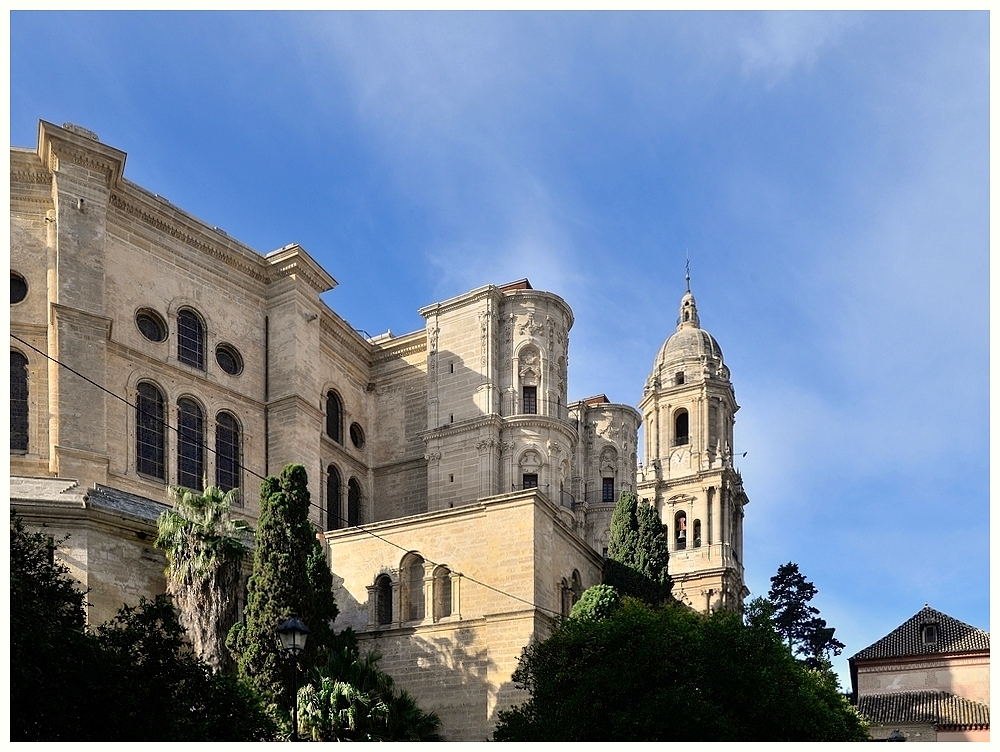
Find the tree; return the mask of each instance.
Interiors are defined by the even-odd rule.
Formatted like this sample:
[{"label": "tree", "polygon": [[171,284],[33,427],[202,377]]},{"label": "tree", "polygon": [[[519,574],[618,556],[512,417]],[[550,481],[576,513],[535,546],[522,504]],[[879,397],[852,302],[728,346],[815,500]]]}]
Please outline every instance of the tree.
[{"label": "tree", "polygon": [[440,721],[436,714],[423,712],[409,694],[396,688],[391,677],[378,668],[379,655],[376,651],[360,657],[356,639],[350,631],[344,631],[337,647],[328,653],[326,662],[312,670],[309,683],[300,690],[298,698],[301,729],[314,741],[440,741]]},{"label": "tree", "polygon": [[771,578],[771,586],[768,596],[773,612],[772,619],[776,630],[794,655],[799,656],[810,666],[819,667],[832,655],[840,655],[845,645],[834,637],[835,629],[827,626],[826,621],[819,617],[819,609],[809,604],[817,592],[817,588],[802,575],[797,564],[790,562],[779,567],[775,576]]},{"label": "tree", "polygon": [[862,740],[868,738],[863,722],[841,693],[831,672],[813,670],[796,661],[787,651],[768,620],[744,624],[738,615],[726,611],[704,616],[676,603],[655,607],[627,597],[619,609],[602,619],[568,619],[545,641],[526,647],[512,680],[531,694],[529,701],[500,714],[494,739],[498,741],[767,741]]},{"label": "tree", "polygon": [[570,617],[576,619],[601,619],[608,616],[620,607],[621,599],[617,590],[612,586],[605,584],[599,584],[587,589],[571,610]]},{"label": "tree", "polygon": [[239,617],[238,611],[242,564],[254,532],[245,521],[231,518],[230,507],[240,490],[234,489],[225,493],[213,485],[200,494],[188,489],[174,487],[169,490],[175,504],[174,508],[163,512],[158,519],[158,536],[154,544],[164,550],[168,563],[166,574],[168,590],[180,612],[180,621],[192,642],[195,653],[216,671],[231,668],[232,660],[225,643],[230,629]]},{"label": "tree", "polygon": [[41,534],[28,532],[15,513],[11,516],[11,739],[18,741],[176,741],[253,740],[274,738],[275,729],[248,688],[231,677],[216,675],[183,645],[183,630],[166,595],[132,608],[124,607],[115,619],[91,633],[84,628],[84,598],[66,568],[53,557],[56,542]]},{"label": "tree", "polygon": [[298,616],[312,631],[300,660],[306,670],[314,666],[334,641],[332,622],[336,617],[337,609],[333,599],[332,576],[314,527],[308,518],[310,498],[306,470],[300,465],[287,465],[278,477],[270,476],[261,483],[261,504],[252,572],[248,584],[244,623],[235,624],[226,643],[235,656],[239,673],[282,718],[292,701],[290,683],[285,677],[288,661],[275,633],[276,628],[292,615]]},{"label": "tree", "polygon": [[668,573],[668,546],[665,533],[665,529],[654,507],[631,494],[623,493],[620,497],[612,517],[607,560],[605,561],[604,582],[614,587],[623,594],[639,598],[653,605],[664,603],[671,598],[672,581]]}]

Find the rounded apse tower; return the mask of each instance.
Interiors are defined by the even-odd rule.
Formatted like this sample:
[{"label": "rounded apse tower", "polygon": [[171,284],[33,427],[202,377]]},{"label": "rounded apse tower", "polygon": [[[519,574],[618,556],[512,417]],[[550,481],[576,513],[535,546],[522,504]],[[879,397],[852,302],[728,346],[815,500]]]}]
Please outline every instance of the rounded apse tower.
[{"label": "rounded apse tower", "polygon": [[657,354],[639,406],[645,428],[645,467],[639,469],[638,496],[654,504],[667,528],[670,551],[669,571],[674,582],[673,594],[680,600],[702,612],[724,608],[741,612],[744,598],[749,594],[744,582],[743,551],[743,507],[748,503],[741,477],[732,462],[734,415],[739,408],[720,345],[708,331],[702,329],[695,299],[689,286],[681,299],[677,329],[666,341]]}]

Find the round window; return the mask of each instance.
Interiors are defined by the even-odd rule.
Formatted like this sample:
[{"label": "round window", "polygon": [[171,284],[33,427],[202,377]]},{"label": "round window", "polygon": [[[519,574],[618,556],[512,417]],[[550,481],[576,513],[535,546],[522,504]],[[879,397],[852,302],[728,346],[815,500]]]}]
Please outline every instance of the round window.
[{"label": "round window", "polygon": [[220,344],[216,350],[216,359],[221,369],[230,375],[235,376],[240,374],[243,366],[241,357],[236,349],[230,345]]},{"label": "round window", "polygon": [[25,299],[27,292],[27,283],[23,276],[15,272],[11,271],[10,296],[12,305],[20,302]]},{"label": "round window", "polygon": [[167,328],[162,318],[155,312],[149,309],[141,309],[137,313],[135,319],[137,327],[143,336],[148,340],[155,342],[161,342],[165,340],[167,336]]},{"label": "round window", "polygon": [[350,427],[350,434],[351,440],[355,447],[359,449],[363,448],[365,443],[365,436],[362,427],[357,423],[352,423]]}]

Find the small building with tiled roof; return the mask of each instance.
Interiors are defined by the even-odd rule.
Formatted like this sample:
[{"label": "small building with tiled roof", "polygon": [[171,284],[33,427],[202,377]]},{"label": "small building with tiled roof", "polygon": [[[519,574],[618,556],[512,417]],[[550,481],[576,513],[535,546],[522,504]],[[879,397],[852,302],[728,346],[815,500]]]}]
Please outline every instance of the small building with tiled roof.
[{"label": "small building with tiled roof", "polygon": [[960,621],[926,605],[923,609],[887,635],[849,658],[854,697],[860,712],[870,720],[872,739],[903,738],[913,741],[980,741],[989,739],[989,633]]}]

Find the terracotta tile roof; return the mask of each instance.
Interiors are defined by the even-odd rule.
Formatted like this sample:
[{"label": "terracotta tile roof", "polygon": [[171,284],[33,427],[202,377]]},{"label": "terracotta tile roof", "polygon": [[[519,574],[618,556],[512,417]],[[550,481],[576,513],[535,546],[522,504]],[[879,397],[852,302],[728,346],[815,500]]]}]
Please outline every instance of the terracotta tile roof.
[{"label": "terracotta tile roof", "polygon": [[[902,657],[918,655],[954,653],[976,651],[990,651],[990,638],[989,633],[962,622],[932,608],[925,606],[922,610],[884,637],[851,657],[851,661],[860,660]],[[924,644],[920,628],[925,624],[937,624],[937,642],[930,644]]]},{"label": "terracotta tile roof", "polygon": [[939,726],[989,726],[989,705],[944,692],[922,690],[862,696],[858,699],[857,709],[875,725],[889,726],[899,724],[924,723]]}]

